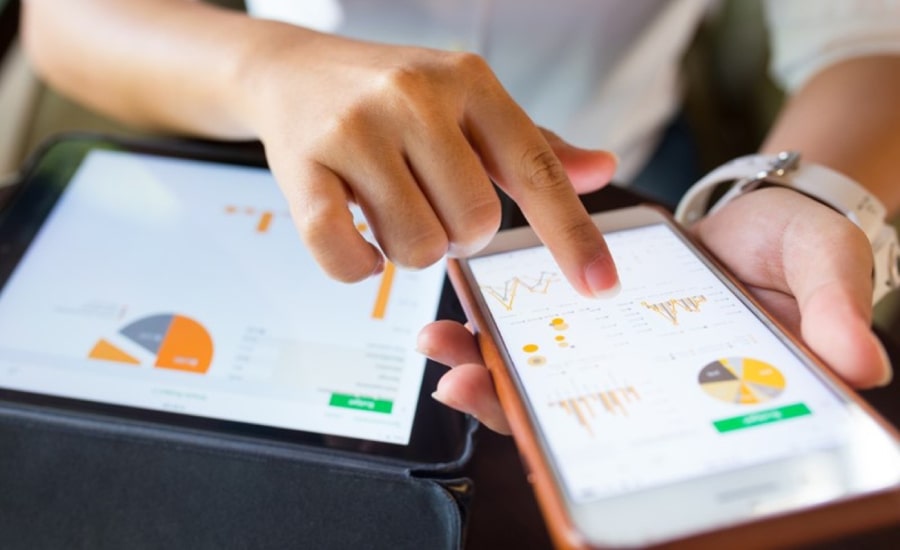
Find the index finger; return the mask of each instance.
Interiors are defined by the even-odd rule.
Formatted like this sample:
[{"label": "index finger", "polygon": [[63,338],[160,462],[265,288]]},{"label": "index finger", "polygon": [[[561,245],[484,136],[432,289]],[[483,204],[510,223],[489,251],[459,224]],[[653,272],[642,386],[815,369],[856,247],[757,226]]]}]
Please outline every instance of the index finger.
[{"label": "index finger", "polygon": [[605,241],[576,194],[563,166],[540,131],[523,111],[503,92],[493,92],[504,94],[490,99],[480,99],[469,106],[465,123],[471,139],[489,174],[520,208],[531,226],[550,251],[566,277],[577,291],[588,296],[598,296],[614,288],[618,282],[618,275]]}]

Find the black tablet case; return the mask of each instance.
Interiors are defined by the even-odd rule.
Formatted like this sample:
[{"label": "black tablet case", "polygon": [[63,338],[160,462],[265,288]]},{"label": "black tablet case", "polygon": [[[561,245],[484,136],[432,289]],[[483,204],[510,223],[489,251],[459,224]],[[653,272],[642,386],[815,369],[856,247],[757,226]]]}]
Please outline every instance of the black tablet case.
[{"label": "black tablet case", "polygon": [[[461,433],[445,435],[464,438],[465,444],[458,458],[448,463],[411,465],[367,456],[224,434],[19,404],[0,399],[0,549],[39,549],[250,548],[255,549],[316,548],[387,548],[454,549],[462,547],[471,482],[458,474],[472,453],[472,437],[478,422],[466,418]],[[446,291],[441,314],[459,307]]]},{"label": "black tablet case", "polygon": [[470,488],[469,480],[448,478],[458,465],[444,464],[429,470],[413,471],[359,459],[331,456],[283,445],[232,439],[219,435],[181,431],[3,405],[0,410],[0,547],[6,549],[131,548],[459,548],[463,541],[465,500]]}]

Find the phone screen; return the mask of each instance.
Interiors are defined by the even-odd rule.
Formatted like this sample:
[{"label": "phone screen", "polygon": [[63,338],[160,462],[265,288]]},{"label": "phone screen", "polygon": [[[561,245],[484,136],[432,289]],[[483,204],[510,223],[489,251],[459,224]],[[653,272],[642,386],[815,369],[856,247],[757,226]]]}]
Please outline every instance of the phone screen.
[{"label": "phone screen", "polygon": [[795,454],[836,448],[846,442],[854,419],[844,399],[830,388],[664,223],[608,232],[605,236],[620,273],[621,289],[614,297],[595,299],[582,298],[567,284],[547,249],[541,246],[472,258],[467,262],[497,327],[501,340],[562,483],[573,503],[586,502],[773,461]]}]

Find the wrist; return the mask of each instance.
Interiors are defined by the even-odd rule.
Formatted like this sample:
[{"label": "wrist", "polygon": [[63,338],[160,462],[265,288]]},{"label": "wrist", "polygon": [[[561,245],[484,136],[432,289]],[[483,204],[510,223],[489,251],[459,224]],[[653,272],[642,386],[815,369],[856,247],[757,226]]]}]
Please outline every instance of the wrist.
[{"label": "wrist", "polygon": [[863,231],[871,244],[875,265],[873,276],[873,302],[876,302],[888,292],[900,287],[900,252],[895,228],[885,223],[886,210],[879,200],[862,186],[840,173],[820,165],[802,162],[798,153],[781,153],[777,155],[751,155],[736,159],[715,169],[689,189],[679,204],[675,216],[679,222],[689,224],[695,222],[705,215],[713,213],[732,200],[760,188],[775,186],[794,190],[829,207],[845,216]]},{"label": "wrist", "polygon": [[294,94],[290,101],[309,101],[309,98],[296,94],[310,92],[311,86],[303,81],[311,68],[311,60],[316,56],[322,56],[327,47],[320,44],[323,40],[331,37],[315,31],[278,21],[245,17],[246,24],[235,59],[227,97],[234,120],[243,131],[255,137],[262,137],[274,125],[280,124],[285,104],[282,98],[286,92]]},{"label": "wrist", "polygon": [[220,122],[228,126],[231,137],[248,138],[259,138],[261,131],[261,119],[266,113],[267,102],[262,95],[268,82],[270,66],[273,62],[272,46],[269,42],[273,37],[285,34],[286,24],[279,22],[254,18],[244,15],[235,30],[235,36],[239,37],[229,48],[227,59],[228,66],[222,74],[222,79],[216,86],[219,92],[219,100],[225,119]]}]

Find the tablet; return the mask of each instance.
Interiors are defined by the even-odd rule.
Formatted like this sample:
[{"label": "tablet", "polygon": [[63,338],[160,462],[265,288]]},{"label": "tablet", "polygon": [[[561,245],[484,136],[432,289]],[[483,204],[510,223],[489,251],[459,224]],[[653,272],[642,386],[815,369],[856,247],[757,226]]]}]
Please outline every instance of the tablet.
[{"label": "tablet", "polygon": [[[235,150],[194,142],[129,142],[94,136],[68,136],[45,147],[30,163],[13,197],[0,214],[0,396],[3,400],[274,439],[418,463],[450,462],[462,456],[469,424],[465,417],[436,403],[430,396],[443,367],[430,363],[414,350],[418,330],[435,318],[443,299],[445,316],[461,315],[450,301],[443,264],[412,272],[388,265],[381,275],[349,285],[329,279],[308,254],[289,216],[287,204],[260,154],[235,154]],[[353,210],[359,232],[371,240],[371,233],[360,211]]]}]

